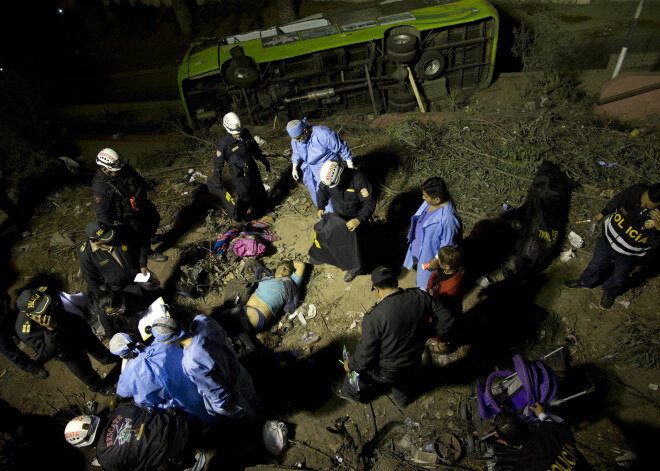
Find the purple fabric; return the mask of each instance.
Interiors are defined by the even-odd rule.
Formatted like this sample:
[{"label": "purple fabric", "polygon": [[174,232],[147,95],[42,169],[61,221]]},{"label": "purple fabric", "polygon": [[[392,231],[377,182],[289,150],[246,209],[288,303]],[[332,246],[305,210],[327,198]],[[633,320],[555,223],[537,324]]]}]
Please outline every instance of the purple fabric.
[{"label": "purple fabric", "polygon": [[241,257],[246,257],[259,255],[265,252],[265,246],[261,243],[254,239],[239,239],[233,246],[233,250],[235,254]]},{"label": "purple fabric", "polygon": [[244,231],[240,232],[236,229],[232,229],[223,234],[215,243],[212,248],[212,251],[215,255],[220,256],[224,255],[235,243],[234,239],[240,236],[251,235],[257,236],[263,240],[268,241],[275,241],[280,239],[273,232],[266,230],[271,224],[261,221],[247,223]]},{"label": "purple fabric", "polygon": [[494,379],[512,375],[513,371],[495,371],[487,379],[485,387],[477,383],[477,397],[480,415],[484,420],[489,420],[504,409],[518,414],[523,420],[534,421],[538,419],[529,413],[529,408],[537,402],[542,403],[549,403],[557,394],[557,376],[551,368],[538,361],[529,361],[517,354],[513,359],[515,370],[520,386],[512,390],[513,382],[505,392],[506,397],[497,397],[493,392],[492,385]]}]

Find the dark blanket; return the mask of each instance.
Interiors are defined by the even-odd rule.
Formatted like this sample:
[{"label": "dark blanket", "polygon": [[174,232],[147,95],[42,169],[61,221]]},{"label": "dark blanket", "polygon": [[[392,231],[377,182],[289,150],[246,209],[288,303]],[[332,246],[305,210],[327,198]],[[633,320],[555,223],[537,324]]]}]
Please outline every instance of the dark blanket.
[{"label": "dark blanket", "polygon": [[339,216],[333,213],[326,213],[323,217],[314,227],[315,232],[314,241],[309,251],[310,262],[314,264],[321,264],[325,263],[336,266],[345,271],[356,271],[360,272],[362,267],[362,254],[360,248],[358,231],[349,231],[346,227],[346,221]]}]

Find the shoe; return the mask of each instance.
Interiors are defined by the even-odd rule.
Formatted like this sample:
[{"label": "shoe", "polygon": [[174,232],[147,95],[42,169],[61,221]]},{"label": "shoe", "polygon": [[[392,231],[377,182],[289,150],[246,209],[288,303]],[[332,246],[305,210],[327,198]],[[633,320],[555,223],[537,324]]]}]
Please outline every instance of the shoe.
[{"label": "shoe", "polygon": [[148,255],[148,259],[160,263],[165,262],[168,260],[168,256],[165,255],[160,253],[154,252]]},{"label": "shoe", "polygon": [[354,403],[360,403],[357,400],[343,393],[342,389],[343,385],[343,381],[340,382],[332,383],[331,388],[333,393],[338,397],[349,402]]},{"label": "shoe", "polygon": [[574,280],[570,280],[563,283],[564,287],[570,289],[587,288],[587,286],[583,285],[580,279],[576,279]]},{"label": "shoe", "polygon": [[30,373],[37,378],[41,379],[45,379],[49,376],[49,372],[43,368],[38,366],[35,366],[31,371],[30,369]]},{"label": "shoe", "polygon": [[608,310],[612,308],[613,305],[615,300],[615,296],[613,296],[606,292],[603,292],[600,303],[600,308],[604,310]]},{"label": "shoe", "polygon": [[352,281],[357,276],[357,272],[351,271],[347,271],[344,277],[344,281],[347,282],[347,283]]}]

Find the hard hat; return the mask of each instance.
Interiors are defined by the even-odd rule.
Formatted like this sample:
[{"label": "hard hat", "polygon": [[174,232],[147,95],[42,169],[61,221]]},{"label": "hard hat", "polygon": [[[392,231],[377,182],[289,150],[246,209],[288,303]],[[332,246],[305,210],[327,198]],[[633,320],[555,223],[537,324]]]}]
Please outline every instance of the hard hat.
[{"label": "hard hat", "polygon": [[66,441],[72,445],[78,447],[88,446],[93,443],[100,420],[100,418],[96,416],[78,416],[71,420],[67,425],[64,432]]},{"label": "hard hat", "polygon": [[227,132],[231,134],[239,134],[243,129],[241,121],[237,114],[233,112],[230,112],[225,115],[223,119],[223,125]]},{"label": "hard hat", "polygon": [[337,186],[340,180],[343,168],[339,162],[335,161],[327,161],[322,165],[320,172],[320,176],[321,182],[328,186],[329,188],[333,188]]},{"label": "hard hat", "polygon": [[105,148],[100,151],[97,156],[96,163],[100,166],[106,168],[111,171],[118,171],[122,169],[125,163],[119,154],[114,150],[109,148]]}]

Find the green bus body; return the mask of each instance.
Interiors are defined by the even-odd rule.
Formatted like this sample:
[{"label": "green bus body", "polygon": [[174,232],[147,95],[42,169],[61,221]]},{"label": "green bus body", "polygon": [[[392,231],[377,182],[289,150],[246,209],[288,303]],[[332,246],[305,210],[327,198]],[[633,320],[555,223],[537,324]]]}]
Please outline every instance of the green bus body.
[{"label": "green bus body", "polygon": [[358,10],[324,14],[279,27],[195,43],[191,45],[178,71],[178,86],[189,124],[206,120],[216,120],[229,110],[237,111],[249,121],[259,123],[277,115],[285,119],[344,111],[350,114],[378,113],[384,110],[409,111],[417,106],[408,71],[412,72],[422,99],[431,105],[452,90],[472,91],[487,87],[491,83],[497,45],[499,20],[495,8],[484,0],[434,1],[412,1],[358,4]]}]

